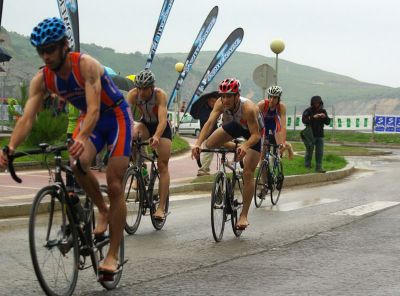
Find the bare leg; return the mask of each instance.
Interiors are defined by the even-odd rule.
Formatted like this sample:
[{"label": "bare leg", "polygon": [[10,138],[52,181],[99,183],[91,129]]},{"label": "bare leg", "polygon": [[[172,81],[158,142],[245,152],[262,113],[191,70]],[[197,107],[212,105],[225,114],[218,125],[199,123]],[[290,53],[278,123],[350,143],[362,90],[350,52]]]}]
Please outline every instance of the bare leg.
[{"label": "bare leg", "polygon": [[88,195],[99,210],[99,216],[97,220],[98,221],[95,231],[94,229],[94,234],[103,233],[107,230],[108,220],[108,208],[104,201],[99,187],[99,183],[97,179],[91,171],[90,166],[93,160],[96,155],[96,149],[91,141],[86,141],[84,145],[84,150],[83,154],[79,157],[80,164],[83,169],[86,173],[85,175],[79,170],[75,164],[75,161],[71,159],[72,167],[75,176],[77,180],[80,185]]},{"label": "bare leg", "polygon": [[206,142],[206,146],[211,149],[214,148],[218,148],[225,144],[227,142],[232,140],[233,139],[229,134],[224,131],[222,127],[220,127],[212,133],[209,137]]},{"label": "bare leg", "polygon": [[159,190],[160,200],[159,206],[157,210],[154,215],[156,217],[165,218],[165,208],[167,197],[169,192],[170,178],[168,167],[168,164],[171,153],[171,140],[164,138],[160,138],[159,146],[157,150],[158,154],[158,161],[157,163],[160,174]]},{"label": "bare leg", "polygon": [[124,227],[126,220],[126,206],[122,192],[122,181],[129,162],[129,157],[120,156],[118,157],[110,157],[107,168],[107,178],[108,194],[110,202],[109,216],[110,234],[110,248],[100,268],[101,270],[114,271],[116,270],[118,257],[119,246],[123,235]]},{"label": "bare leg", "polygon": [[254,172],[256,168],[260,158],[260,153],[252,149],[248,149],[246,155],[244,159],[243,182],[243,208],[238,222],[237,223],[237,228],[244,228],[249,225],[247,217],[253,194],[254,190]]}]

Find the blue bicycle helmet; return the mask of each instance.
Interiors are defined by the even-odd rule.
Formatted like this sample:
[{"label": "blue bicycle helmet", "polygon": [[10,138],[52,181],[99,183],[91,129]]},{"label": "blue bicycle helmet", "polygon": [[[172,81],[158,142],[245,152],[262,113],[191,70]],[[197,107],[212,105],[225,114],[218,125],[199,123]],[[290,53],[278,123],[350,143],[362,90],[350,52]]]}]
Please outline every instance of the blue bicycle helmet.
[{"label": "blue bicycle helmet", "polygon": [[60,18],[52,17],[54,18],[48,18],[39,23],[33,30],[31,34],[30,41],[32,45],[36,47],[43,46],[54,43],[63,39],[66,35],[66,28],[63,22]]}]

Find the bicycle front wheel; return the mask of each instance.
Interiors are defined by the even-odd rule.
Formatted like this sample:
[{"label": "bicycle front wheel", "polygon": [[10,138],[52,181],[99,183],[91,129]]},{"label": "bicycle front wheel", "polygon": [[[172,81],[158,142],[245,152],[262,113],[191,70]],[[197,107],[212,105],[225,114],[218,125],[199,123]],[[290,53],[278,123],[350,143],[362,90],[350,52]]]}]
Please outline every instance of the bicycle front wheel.
[{"label": "bicycle front wheel", "polygon": [[[160,198],[158,190],[157,193],[152,192],[150,199],[151,203],[150,208],[150,212],[151,220],[153,227],[157,230],[161,230],[165,224],[167,218],[169,207],[169,191],[168,193],[164,209],[164,219],[160,220],[155,218],[154,215],[160,203]],[[154,187],[152,188],[159,188],[159,175],[157,172],[156,177],[156,179],[154,183]]]},{"label": "bicycle front wheel", "polygon": [[226,218],[226,188],[224,188],[224,182],[225,178],[224,173],[220,172],[216,175],[213,187],[211,198],[211,223],[213,236],[215,241],[218,242],[222,240]]},{"label": "bicycle front wheel", "polygon": [[47,186],[40,190],[34,199],[30,213],[29,224],[29,244],[32,261],[36,276],[42,288],[47,295],[72,295],[76,285],[78,273],[79,254],[77,233],[70,210],[65,203],[65,193],[59,188],[55,186]]},{"label": "bicycle front wheel", "polygon": [[123,182],[123,186],[124,198],[126,203],[127,211],[125,230],[130,235],[134,234],[137,230],[139,226],[141,220],[143,205],[143,199],[141,195],[141,185],[133,168],[131,166],[125,174]]},{"label": "bicycle front wheel", "polygon": [[233,181],[232,189],[231,195],[232,193],[232,198],[231,200],[232,204],[231,223],[233,232],[237,238],[242,234],[242,230],[240,230],[236,229],[236,225],[239,218],[241,214],[243,206],[243,181],[242,176],[237,176]]},{"label": "bicycle front wheel", "polygon": [[268,166],[268,165],[266,161],[262,161],[260,168],[259,168],[255,182],[254,199],[254,201],[256,208],[259,208],[264,200],[268,192],[268,188],[266,185]]},{"label": "bicycle front wheel", "polygon": [[270,191],[271,204],[275,205],[278,203],[280,196],[283,183],[283,167],[281,162],[278,162],[274,164],[271,174],[272,183],[272,188]]}]

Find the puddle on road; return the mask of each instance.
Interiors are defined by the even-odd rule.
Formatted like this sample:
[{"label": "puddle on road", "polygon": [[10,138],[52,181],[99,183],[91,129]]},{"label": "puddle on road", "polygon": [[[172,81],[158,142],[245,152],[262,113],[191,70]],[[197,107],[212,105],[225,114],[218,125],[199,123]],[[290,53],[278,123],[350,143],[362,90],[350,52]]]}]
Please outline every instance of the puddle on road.
[{"label": "puddle on road", "polygon": [[339,201],[339,199],[319,198],[311,198],[300,201],[291,202],[287,203],[279,204],[275,206],[271,206],[270,208],[266,208],[267,210],[284,212],[296,210],[303,208],[320,205]]}]

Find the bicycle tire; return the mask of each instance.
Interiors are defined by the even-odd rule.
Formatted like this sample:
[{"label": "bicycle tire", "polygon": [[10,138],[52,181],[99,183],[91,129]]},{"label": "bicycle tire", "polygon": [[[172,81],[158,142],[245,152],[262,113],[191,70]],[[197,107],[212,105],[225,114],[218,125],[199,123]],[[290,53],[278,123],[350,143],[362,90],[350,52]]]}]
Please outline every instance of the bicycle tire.
[{"label": "bicycle tire", "polygon": [[265,178],[267,178],[267,167],[268,165],[266,161],[262,161],[260,168],[259,168],[255,182],[254,199],[254,203],[256,207],[256,208],[260,208],[265,198],[268,193],[268,187],[266,186],[266,182],[264,182],[262,177],[264,173]]},{"label": "bicycle tire", "polygon": [[212,231],[213,237],[216,242],[220,242],[223,236],[226,219],[226,188],[224,188],[224,182],[225,176],[222,172],[218,172],[215,178],[212,191],[211,198],[211,221]]},{"label": "bicycle tire", "polygon": [[242,176],[237,176],[237,178],[233,180],[233,184],[231,188],[231,194],[232,200],[231,198],[232,203],[231,208],[232,206],[231,221],[232,229],[235,236],[238,237],[242,234],[242,230],[240,230],[236,229],[236,225],[242,211],[243,207],[243,180]]},{"label": "bicycle tire", "polygon": [[[169,207],[169,191],[168,193],[164,210],[164,218],[163,220],[157,219],[155,219],[154,215],[159,205],[160,199],[158,189],[156,194],[155,192],[154,194],[154,187],[153,188],[153,192],[150,193],[150,214],[151,220],[153,227],[157,230],[161,230],[165,224],[167,218]],[[157,172],[156,176],[156,180],[153,186],[159,186],[159,173]]]},{"label": "bicycle tire", "polygon": [[[101,261],[103,261],[108,252],[109,248],[110,240],[109,235],[109,231],[105,231],[107,232],[102,236],[94,236],[92,231],[92,235],[93,249],[94,251],[91,257],[93,266],[95,268],[96,275],[98,275],[98,268]],[[108,290],[112,290],[112,289],[116,288],[119,283],[122,276],[122,271],[123,267],[122,266],[119,272],[113,276],[113,281],[99,281],[102,286]],[[123,264],[125,259],[124,256],[125,252],[124,251],[124,238],[123,235],[119,247],[119,259],[118,257],[119,264]],[[108,191],[106,186],[101,185],[100,189],[104,199],[108,196]],[[93,230],[95,227],[95,217],[94,212],[92,212],[91,227]]]},{"label": "bicycle tire", "polygon": [[126,221],[125,226],[125,230],[129,235],[133,235],[137,230],[139,226],[141,221],[143,205],[143,201],[141,183],[133,167],[129,167],[124,176],[123,185],[124,199],[126,203],[127,211]]},{"label": "bicycle tire", "polygon": [[[276,205],[278,202],[280,197],[282,186],[282,184],[278,185],[279,180],[280,176],[283,176],[283,167],[281,162],[280,161],[276,163],[274,163],[272,170],[272,174],[271,174],[273,182],[272,188],[270,191],[271,204]],[[282,181],[283,183],[283,177],[282,179],[281,183]]]},{"label": "bicycle tire", "polygon": [[[72,214],[69,209],[65,204],[65,192],[57,186],[46,186],[37,193],[34,199],[31,210],[29,220],[29,243],[31,258],[35,273],[41,287],[46,295],[57,296],[68,296],[73,294],[77,282],[79,261],[79,252],[77,231],[74,225]],[[45,232],[41,236],[41,231]],[[70,266],[66,266],[67,261]],[[43,226],[43,223],[48,224]]]}]

